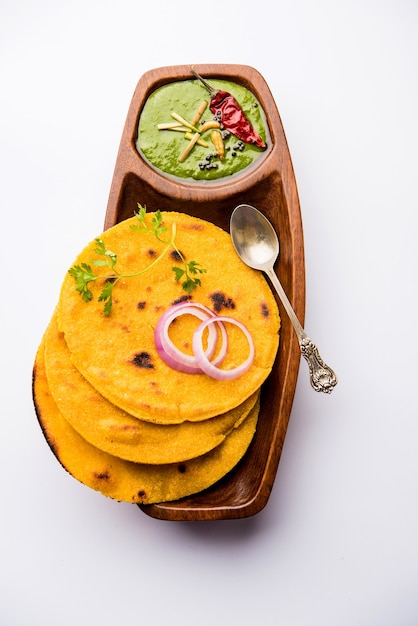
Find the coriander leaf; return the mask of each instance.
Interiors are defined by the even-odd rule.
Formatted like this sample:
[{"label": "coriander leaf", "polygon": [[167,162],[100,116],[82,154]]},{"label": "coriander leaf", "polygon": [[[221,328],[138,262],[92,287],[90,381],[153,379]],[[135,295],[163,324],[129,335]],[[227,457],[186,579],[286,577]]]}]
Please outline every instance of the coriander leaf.
[{"label": "coriander leaf", "polygon": [[139,209],[135,214],[141,225],[142,226],[135,225],[131,225],[131,229],[132,229],[138,232],[147,232],[152,234],[158,239],[162,241],[160,238],[161,234],[167,231],[167,227],[163,223],[163,219],[160,210],[157,210],[151,220],[151,227],[148,226],[146,222],[146,207],[142,206],[138,203],[137,205]]},{"label": "coriander leaf", "polygon": [[98,298],[98,302],[103,301],[104,303],[104,312],[105,316],[109,316],[111,312],[113,304],[112,293],[113,295],[113,290],[115,283],[109,280],[105,284]]},{"label": "coriander leaf", "polygon": [[185,274],[185,270],[175,266],[171,268],[172,270],[175,274],[175,279],[178,283]]},{"label": "coriander leaf", "polygon": [[201,285],[201,283],[200,279],[193,279],[189,277],[187,277],[185,281],[182,284],[182,289],[188,293],[191,293],[196,287]]},{"label": "coriander leaf", "polygon": [[188,267],[188,271],[192,274],[202,273],[206,273],[206,269],[202,268],[200,264],[194,261],[190,261],[187,265]]},{"label": "coriander leaf", "polygon": [[154,231],[155,236],[158,238],[160,234],[167,231],[167,228],[163,225],[162,220],[162,216],[160,210],[157,210],[151,221]]},{"label": "coriander leaf", "polygon": [[110,298],[106,300],[104,304],[104,314],[106,317],[110,316],[112,309],[113,305],[113,301],[112,298]]},{"label": "coriander leaf", "polygon": [[105,245],[102,239],[98,238],[96,238],[95,241],[96,245],[95,252],[97,254],[102,255],[106,253],[106,250]]},{"label": "coriander leaf", "polygon": [[101,256],[105,256],[105,260],[92,260],[91,262],[96,266],[103,266],[108,265],[112,270],[117,262],[117,255],[111,251],[106,249],[105,245],[102,239],[96,237],[95,242],[96,244],[95,253]]},{"label": "coriander leaf", "polygon": [[93,296],[92,292],[88,287],[88,283],[96,279],[96,278],[90,266],[86,263],[82,263],[81,265],[74,266],[69,270],[69,274],[75,278],[77,292],[82,296],[83,301],[87,302],[91,300]]},{"label": "coriander leaf", "polygon": [[140,203],[137,203],[137,205],[139,209],[139,211],[137,215],[141,222],[144,223],[145,223],[146,212],[146,208],[145,204],[143,207]]},{"label": "coriander leaf", "polygon": [[101,301],[106,300],[112,297],[113,289],[115,283],[110,281],[107,281],[100,294],[97,301]]},{"label": "coriander leaf", "polygon": [[142,226],[139,226],[137,224],[133,224],[129,227],[133,230],[137,232],[153,232],[148,226],[146,223],[146,208],[142,206],[138,203],[138,205],[139,211],[134,213],[135,216],[138,220],[141,225]]}]

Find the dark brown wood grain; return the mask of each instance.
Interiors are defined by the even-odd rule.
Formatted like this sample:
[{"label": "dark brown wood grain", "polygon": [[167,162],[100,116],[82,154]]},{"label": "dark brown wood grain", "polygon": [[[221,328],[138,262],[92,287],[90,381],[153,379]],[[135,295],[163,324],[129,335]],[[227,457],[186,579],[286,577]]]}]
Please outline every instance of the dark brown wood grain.
[{"label": "dark brown wood grain", "polygon": [[[105,221],[105,229],[132,216],[137,209],[137,203],[145,204],[148,210],[179,211],[208,220],[228,231],[230,216],[234,207],[243,202],[251,204],[264,213],[273,224],[280,239],[280,255],[275,269],[299,319],[303,325],[305,308],[305,276],[303,234],[297,187],[290,155],[279,113],[268,86],[262,76],[252,67],[240,65],[196,65],[196,70],[206,79],[221,78],[242,84],[256,95],[266,113],[271,140],[265,155],[255,166],[227,179],[203,183],[175,180],[156,171],[142,159],[135,146],[139,116],[147,98],[157,88],[169,82],[194,78],[188,66],[164,67],[147,72],[139,80],[131,102],[121,140],[110,191]],[[238,466],[221,481],[206,491],[177,501],[139,507],[148,515],[162,520],[215,520],[249,517],[261,511],[267,504],[276,475],[293,402],[300,361],[300,351],[296,336],[279,301],[282,324],[279,350],[272,372],[262,388],[260,415],[256,435],[247,453]]]}]

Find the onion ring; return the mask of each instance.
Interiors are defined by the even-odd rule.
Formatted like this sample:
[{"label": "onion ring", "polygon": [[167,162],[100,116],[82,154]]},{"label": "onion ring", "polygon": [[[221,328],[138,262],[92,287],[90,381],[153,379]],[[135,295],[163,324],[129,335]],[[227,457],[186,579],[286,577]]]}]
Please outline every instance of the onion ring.
[{"label": "onion ring", "polygon": [[[193,336],[192,344],[193,352],[196,358],[198,364],[204,373],[217,380],[231,380],[237,378],[245,373],[249,368],[253,362],[255,353],[254,343],[251,335],[246,327],[236,319],[225,316],[211,317],[202,322],[196,330]],[[213,362],[208,359],[202,344],[203,333],[205,329],[214,322],[222,322],[231,323],[239,327],[246,337],[249,345],[249,356],[238,366],[229,370],[222,370]]]},{"label": "onion ring", "polygon": [[[156,326],[154,333],[154,340],[159,357],[171,368],[184,373],[195,374],[201,374],[202,370],[195,356],[186,354],[174,345],[168,334],[168,330],[171,323],[178,317],[182,315],[189,314],[194,316],[203,321],[213,318],[217,321],[218,316],[209,308],[199,303],[184,302],[172,306],[161,316]],[[208,344],[204,354],[208,361],[214,354],[218,337],[218,329],[220,330],[222,338],[222,344],[219,353],[212,362],[215,366],[219,364],[224,360],[227,349],[227,335],[223,324],[221,322],[215,326],[211,326],[208,330]]]}]

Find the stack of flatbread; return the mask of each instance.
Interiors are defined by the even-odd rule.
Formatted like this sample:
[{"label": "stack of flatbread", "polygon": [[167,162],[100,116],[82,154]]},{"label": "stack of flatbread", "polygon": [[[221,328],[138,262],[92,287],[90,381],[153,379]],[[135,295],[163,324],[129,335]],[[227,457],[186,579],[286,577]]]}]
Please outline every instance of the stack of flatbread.
[{"label": "stack of flatbread", "polygon": [[[80,482],[116,500],[145,504],[175,500],[204,490],[222,478],[237,465],[247,450],[256,430],[260,401],[260,388],[271,371],[278,347],[280,320],[275,300],[262,274],[245,266],[237,256],[227,233],[209,222],[180,213],[162,212],[169,239],[173,223],[176,229],[175,245],[187,262],[194,260],[207,271],[200,276],[201,284],[190,294],[186,294],[172,269],[178,263],[178,255],[168,252],[153,264],[167,246],[150,232],[137,232],[131,228],[138,223],[137,216],[124,221],[99,235],[106,248],[117,255],[117,271],[132,277],[120,279],[114,287],[112,312],[107,317],[98,298],[109,273],[109,267],[96,267],[97,280],[89,284],[93,294],[91,301],[85,302],[76,290],[74,277],[67,273],[62,286],[59,301],[37,352],[33,380],[34,401],[39,422],[52,451],[65,469]],[[154,338],[156,324],[165,311],[186,297],[191,302],[202,304],[245,325],[254,342],[255,356],[251,367],[240,377],[230,380],[217,380],[203,373],[189,374],[172,369],[159,357]],[[249,344],[238,326],[226,324],[229,347],[223,368],[234,368],[246,358]],[[191,338],[200,320],[183,314],[170,325],[170,339],[185,353],[191,352]],[[97,256],[95,239],[77,257],[74,265],[89,264]]]}]

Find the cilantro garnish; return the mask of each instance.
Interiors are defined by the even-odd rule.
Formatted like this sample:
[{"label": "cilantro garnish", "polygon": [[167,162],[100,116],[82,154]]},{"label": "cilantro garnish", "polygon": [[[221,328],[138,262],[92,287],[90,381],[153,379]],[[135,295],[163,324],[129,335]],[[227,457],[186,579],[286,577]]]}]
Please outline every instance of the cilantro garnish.
[{"label": "cilantro garnish", "polygon": [[[164,243],[165,247],[161,253],[151,264],[134,274],[124,274],[119,272],[117,268],[117,254],[107,249],[102,239],[95,238],[96,247],[95,252],[99,258],[91,260],[91,264],[83,263],[70,267],[69,274],[75,278],[75,288],[85,302],[93,300],[93,294],[89,286],[93,282],[99,279],[106,281],[99,295],[98,301],[104,303],[104,315],[109,316],[112,310],[113,302],[113,289],[121,279],[136,277],[148,271],[165,256],[170,249],[174,250],[182,267],[172,267],[177,282],[181,282],[182,289],[188,293],[192,292],[196,287],[201,285],[201,279],[197,276],[207,271],[196,261],[187,262],[175,244],[176,224],[172,224],[171,238],[167,241],[163,236],[167,231],[160,210],[156,211],[148,224],[146,218],[146,208],[138,203],[139,211],[134,214],[140,224],[131,224],[131,229],[135,231],[154,235],[158,241]],[[91,265],[95,267],[108,267],[110,273],[106,275],[96,275]]]}]

